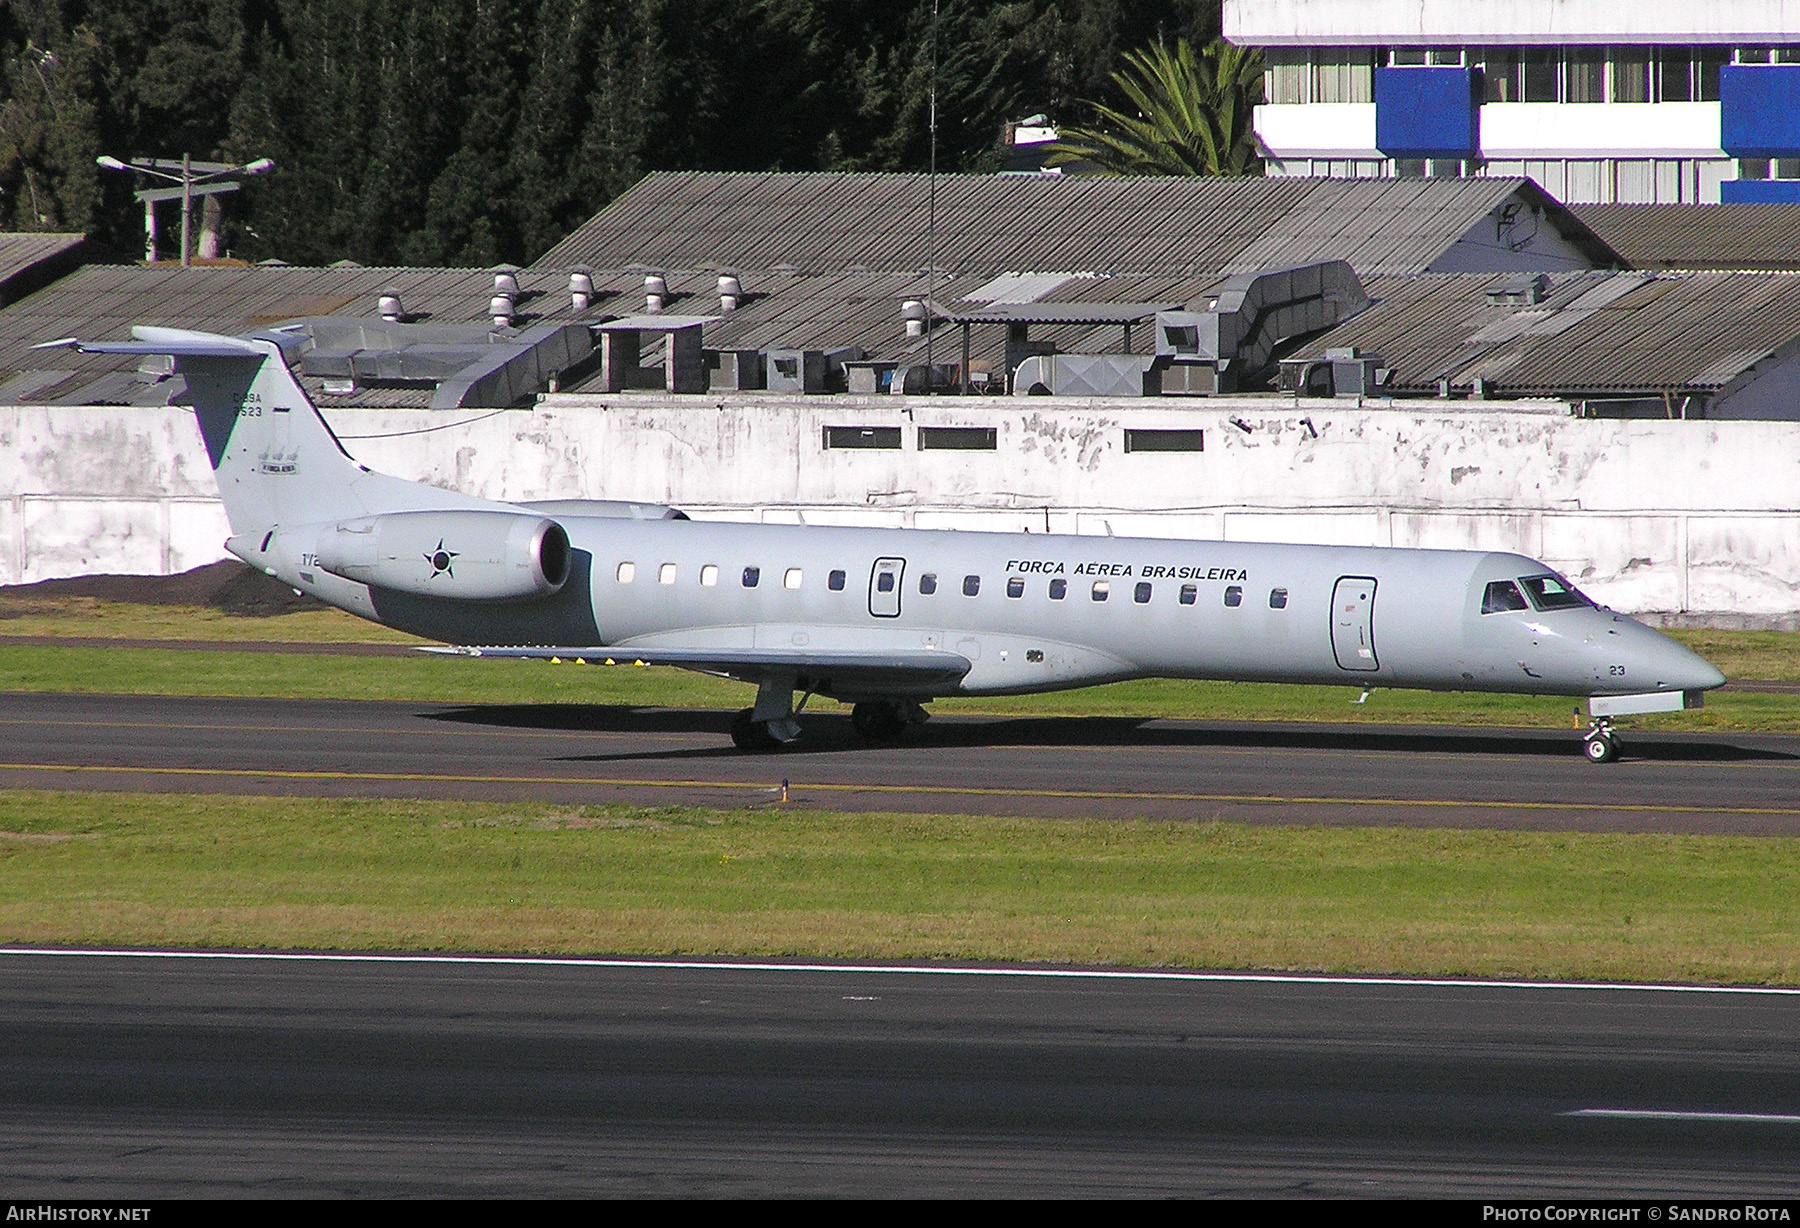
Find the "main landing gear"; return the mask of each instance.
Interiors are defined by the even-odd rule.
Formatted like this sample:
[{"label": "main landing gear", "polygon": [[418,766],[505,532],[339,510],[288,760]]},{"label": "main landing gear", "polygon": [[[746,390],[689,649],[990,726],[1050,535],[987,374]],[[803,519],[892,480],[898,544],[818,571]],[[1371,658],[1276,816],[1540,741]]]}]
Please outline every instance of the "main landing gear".
[{"label": "main landing gear", "polygon": [[854,730],[862,738],[873,741],[890,741],[902,737],[911,729],[924,723],[929,714],[917,703],[893,701],[865,701],[854,704],[851,719]]},{"label": "main landing gear", "polygon": [[1619,740],[1608,717],[1593,717],[1584,741],[1584,752],[1591,763],[1602,764],[1615,761],[1619,755]]}]

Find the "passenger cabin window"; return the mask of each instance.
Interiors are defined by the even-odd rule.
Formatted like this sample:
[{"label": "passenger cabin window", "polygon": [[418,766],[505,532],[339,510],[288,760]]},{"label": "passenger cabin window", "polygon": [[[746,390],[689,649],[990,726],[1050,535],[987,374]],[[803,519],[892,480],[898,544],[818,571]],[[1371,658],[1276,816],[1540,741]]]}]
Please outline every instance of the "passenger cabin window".
[{"label": "passenger cabin window", "polygon": [[1561,579],[1552,574],[1524,578],[1520,581],[1535,606],[1542,611],[1587,607],[1593,603],[1585,596]]},{"label": "passenger cabin window", "polygon": [[1269,608],[1274,609],[1285,609],[1288,602],[1288,589],[1278,587],[1271,590],[1269,596]]},{"label": "passenger cabin window", "polygon": [[1134,602],[1138,604],[1147,604],[1151,599],[1153,585],[1148,582],[1140,582],[1135,585],[1134,596]]},{"label": "passenger cabin window", "polygon": [[663,585],[672,585],[676,582],[678,567],[673,563],[665,563],[660,566],[658,576],[659,583]]},{"label": "passenger cabin window", "polygon": [[802,568],[790,568],[785,571],[783,580],[784,588],[795,591],[801,587],[803,578]]},{"label": "passenger cabin window", "polygon": [[1020,577],[1012,577],[1007,580],[1006,591],[1008,598],[1018,599],[1024,595],[1025,581]]},{"label": "passenger cabin window", "polygon": [[754,588],[758,586],[760,579],[760,568],[755,566],[749,566],[744,568],[742,575],[743,586],[747,588]]},{"label": "passenger cabin window", "polygon": [[935,573],[923,573],[919,581],[919,592],[923,595],[935,594],[938,586],[938,581]]},{"label": "passenger cabin window", "polygon": [[1528,609],[1528,605],[1517,585],[1510,581],[1495,581],[1487,585],[1484,594],[1481,613],[1487,614]]},{"label": "passenger cabin window", "polygon": [[1058,578],[1050,581],[1048,588],[1048,595],[1053,600],[1062,600],[1066,597],[1067,585],[1066,580]]},{"label": "passenger cabin window", "polygon": [[1235,608],[1240,606],[1242,602],[1243,590],[1241,586],[1233,585],[1225,589],[1223,598],[1225,606]]},{"label": "passenger cabin window", "polygon": [[635,577],[635,562],[620,562],[617,567],[616,576],[618,582],[624,584],[632,583]]},{"label": "passenger cabin window", "polygon": [[700,584],[705,587],[713,587],[717,585],[719,572],[717,565],[708,564],[703,566],[700,573]]},{"label": "passenger cabin window", "polygon": [[962,592],[965,597],[974,597],[978,595],[981,581],[979,575],[966,575],[962,584]]},{"label": "passenger cabin window", "polygon": [[[885,593],[892,592],[896,586],[896,576],[893,572],[883,571],[876,576],[876,587],[878,592]],[[924,588],[922,577],[921,586],[921,591],[932,591]]]},{"label": "passenger cabin window", "polygon": [[1093,583],[1091,591],[1091,599],[1096,602],[1104,602],[1108,600],[1110,593],[1110,582],[1102,580]]},{"label": "passenger cabin window", "polygon": [[833,591],[843,591],[846,585],[846,572],[840,568],[829,571],[828,578],[828,590]]},{"label": "passenger cabin window", "polygon": [[1178,599],[1181,605],[1195,605],[1197,598],[1197,585],[1191,584],[1185,584],[1180,587]]}]

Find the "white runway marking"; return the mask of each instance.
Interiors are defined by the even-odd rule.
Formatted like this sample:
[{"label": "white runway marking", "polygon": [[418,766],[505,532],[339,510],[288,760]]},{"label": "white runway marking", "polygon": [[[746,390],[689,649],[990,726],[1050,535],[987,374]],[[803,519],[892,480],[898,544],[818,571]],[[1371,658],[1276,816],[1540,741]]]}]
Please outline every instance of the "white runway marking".
[{"label": "white runway marking", "polygon": [[1563,1113],[1568,1117],[1671,1121],[1746,1122],[1756,1123],[1800,1124],[1800,1114],[1751,1113],[1665,1110],[1593,1109],[1584,1109]]},{"label": "white runway marking", "polygon": [[[1722,994],[1800,998],[1800,987],[1736,986],[1435,978],[1309,974],[1206,972],[1159,969],[1086,969],[993,966],[981,967],[852,963],[826,963],[608,957],[538,957],[516,956],[348,953],[234,952],[0,947],[0,955],[72,958],[127,958],[211,961],[503,966],[662,970],[698,970],[785,973],[848,973],[905,976],[991,977],[1024,979],[1156,981],[1351,986]],[[1579,1110],[1593,1115],[1614,1110]]]}]

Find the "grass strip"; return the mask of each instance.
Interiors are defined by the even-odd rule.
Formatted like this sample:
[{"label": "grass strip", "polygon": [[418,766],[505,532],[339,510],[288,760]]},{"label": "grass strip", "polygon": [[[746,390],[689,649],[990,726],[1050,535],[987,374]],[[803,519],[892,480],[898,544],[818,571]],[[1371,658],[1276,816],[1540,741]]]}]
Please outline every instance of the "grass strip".
[{"label": "grass strip", "polygon": [[[0,645],[0,691],[373,700],[452,704],[583,704],[737,710],[754,702],[754,688],[677,669],[435,657],[389,658],[161,649]],[[1057,716],[1121,715],[1147,719],[1271,720],[1385,724],[1444,724],[1553,728],[1586,727],[1580,702],[1566,698],[1381,690],[1357,704],[1358,688],[1147,680],[1031,696],[938,700],[932,710],[946,714]],[[1800,732],[1800,694],[1714,693],[1703,710],[1632,719],[1630,728],[1778,732]]]},{"label": "grass strip", "polygon": [[1790,984],[1800,982],[1800,861],[1793,838],[1242,826],[1209,822],[1089,821],[835,813],[817,810],[596,807],[0,791],[0,941],[73,945],[776,956],[1015,961],[1372,973]]}]

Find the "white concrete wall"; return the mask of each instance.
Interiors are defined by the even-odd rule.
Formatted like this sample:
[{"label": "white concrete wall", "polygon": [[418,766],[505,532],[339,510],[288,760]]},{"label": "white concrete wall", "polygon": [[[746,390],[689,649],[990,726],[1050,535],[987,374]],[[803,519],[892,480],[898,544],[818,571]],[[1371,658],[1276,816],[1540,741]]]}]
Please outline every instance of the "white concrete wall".
[{"label": "white concrete wall", "polygon": [[[480,414],[339,410],[327,414],[351,452],[373,468],[498,499],[611,498],[674,503],[700,518],[1155,535],[1519,550],[1566,570],[1600,599],[1622,609],[1773,619],[1800,614],[1800,430],[1769,422],[1575,420],[1557,403],[1501,409],[1431,401],[1359,408],[1355,403],[1238,398],[1137,404],[1059,399],[788,398],[748,394],[723,398],[549,396],[537,410]],[[227,531],[193,419],[177,408],[0,408],[0,584],[104,571],[162,574],[220,558]],[[996,452],[918,451],[916,425],[995,426]],[[1124,452],[1124,427],[1203,428],[1203,453]],[[824,450],[824,426],[901,425],[900,451]]]}]

